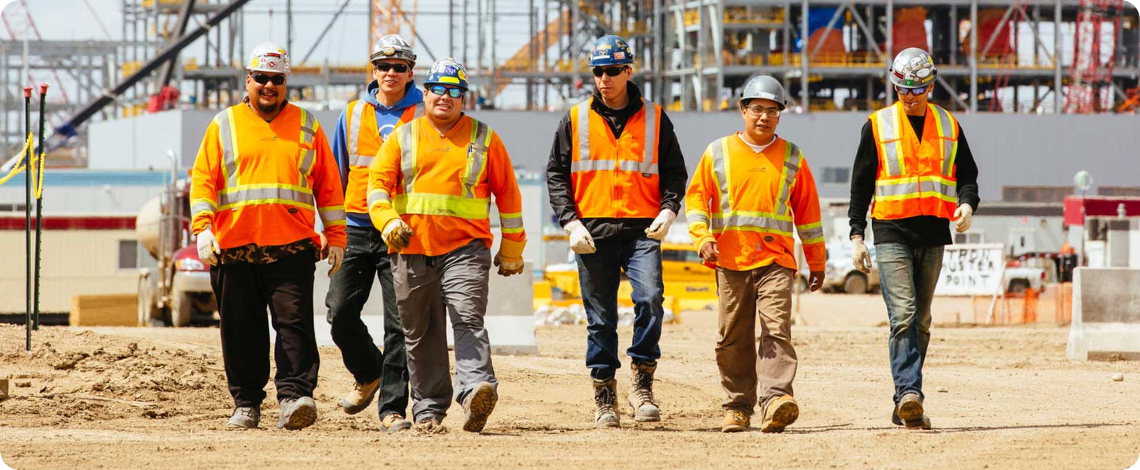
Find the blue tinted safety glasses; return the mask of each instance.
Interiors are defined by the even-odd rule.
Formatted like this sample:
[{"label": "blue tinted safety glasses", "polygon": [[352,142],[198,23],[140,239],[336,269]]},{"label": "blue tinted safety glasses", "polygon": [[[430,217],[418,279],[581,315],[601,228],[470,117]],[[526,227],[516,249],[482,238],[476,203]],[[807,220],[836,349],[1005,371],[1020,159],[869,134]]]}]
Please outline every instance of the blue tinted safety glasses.
[{"label": "blue tinted safety glasses", "polygon": [[452,98],[456,98],[457,99],[463,96],[465,92],[458,88],[451,88],[441,85],[434,85],[427,87],[428,91],[436,95],[442,96],[446,94]]}]

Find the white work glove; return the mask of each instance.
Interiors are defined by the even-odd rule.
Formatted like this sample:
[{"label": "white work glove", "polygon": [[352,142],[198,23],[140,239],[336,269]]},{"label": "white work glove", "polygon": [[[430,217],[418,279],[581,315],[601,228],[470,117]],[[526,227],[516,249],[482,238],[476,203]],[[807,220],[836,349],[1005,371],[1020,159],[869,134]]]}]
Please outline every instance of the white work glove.
[{"label": "white work glove", "polygon": [[596,247],[593,239],[588,230],[580,220],[574,220],[564,226],[564,230],[569,236],[570,246],[573,251],[578,254],[590,254],[596,252]]},{"label": "white work glove", "polygon": [[221,253],[219,244],[211,229],[207,228],[197,235],[197,249],[198,255],[201,261],[208,265],[213,266],[218,265],[218,260],[217,256]]},{"label": "white work glove", "polygon": [[663,240],[668,233],[676,217],[676,213],[669,209],[663,209],[650,225],[645,231],[646,235],[650,238],[656,240]]},{"label": "white work glove", "polygon": [[956,230],[958,233],[962,233],[969,229],[972,223],[973,208],[968,204],[961,204],[954,213],[954,219],[956,222]]},{"label": "white work glove", "polygon": [[412,229],[401,219],[394,219],[387,224],[383,229],[382,236],[386,244],[391,248],[398,252],[405,248],[409,245],[411,236],[413,235]]},{"label": "white work glove", "polygon": [[852,238],[853,245],[853,253],[852,258],[855,268],[859,271],[865,273],[869,273],[872,266],[869,252],[864,243],[862,236],[856,236]]},{"label": "white work glove", "polygon": [[327,254],[328,263],[332,268],[328,271],[328,275],[331,276],[337,272],[340,268],[344,258],[345,250],[343,247],[335,246],[328,247],[328,256]]}]

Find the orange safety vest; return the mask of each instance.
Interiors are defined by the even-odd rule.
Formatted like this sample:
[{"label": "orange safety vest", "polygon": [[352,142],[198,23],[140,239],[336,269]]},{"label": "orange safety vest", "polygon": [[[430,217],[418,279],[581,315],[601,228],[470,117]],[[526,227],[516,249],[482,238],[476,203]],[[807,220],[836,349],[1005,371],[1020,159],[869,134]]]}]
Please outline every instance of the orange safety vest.
[{"label": "orange safety vest", "polygon": [[629,119],[620,137],[616,138],[603,118],[591,109],[592,98],[573,107],[570,112],[573,139],[572,148],[571,178],[578,216],[582,218],[655,218],[661,210],[657,144],[659,140],[661,108],[650,100],[643,98],[644,106]]},{"label": "orange safety vest", "polygon": [[[716,140],[710,144],[705,153],[708,163],[702,162],[690,185],[686,215],[694,242],[701,243],[708,238],[705,226],[709,229],[720,250],[718,265],[733,270],[749,270],[775,263],[796,270],[794,229],[798,232],[814,270],[822,269],[824,258],[824,236],[814,182],[809,178],[801,178],[797,189],[797,175],[806,163],[798,145],[779,138],[758,155],[744,144],[736,134]],[[793,190],[807,191],[813,201],[803,213],[794,213],[792,195]],[[710,167],[712,180],[706,179]]]},{"label": "orange safety vest", "polygon": [[[376,119],[374,106],[365,100],[357,100],[349,103],[346,112],[347,147],[349,157],[349,167],[347,183],[345,190],[345,205],[348,213],[368,214],[367,197],[368,171],[383,142]],[[415,119],[418,109],[422,109],[423,103],[406,109],[394,127],[399,127]]]},{"label": "orange safety vest", "polygon": [[930,103],[925,116],[923,138],[919,141],[900,103],[880,110],[870,116],[879,161],[872,215],[873,219],[890,220],[928,215],[951,219],[957,207],[955,158],[960,127],[956,119],[943,108]]}]

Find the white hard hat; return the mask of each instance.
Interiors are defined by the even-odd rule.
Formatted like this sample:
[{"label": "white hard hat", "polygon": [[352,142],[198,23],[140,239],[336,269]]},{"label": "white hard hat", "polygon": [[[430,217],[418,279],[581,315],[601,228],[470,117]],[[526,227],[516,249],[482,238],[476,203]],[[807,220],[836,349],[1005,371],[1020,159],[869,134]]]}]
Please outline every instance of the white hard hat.
[{"label": "white hard hat", "polygon": [[274,72],[286,74],[290,73],[289,57],[287,52],[283,47],[271,42],[264,42],[254,47],[251,53],[250,58],[246,66],[247,70],[251,71]]},{"label": "white hard hat", "polygon": [[785,110],[787,103],[785,90],[778,80],[770,76],[765,75],[761,75],[752,78],[744,85],[740,99],[742,103],[747,100],[754,99],[765,99],[773,101],[777,103],[780,110]]},{"label": "white hard hat", "polygon": [[413,53],[413,48],[407,40],[401,36],[396,34],[390,34],[383,37],[374,44],[370,57],[370,61],[374,63],[383,59],[399,59],[407,61],[414,67],[417,56]]},{"label": "white hard hat", "polygon": [[935,80],[937,73],[932,57],[924,50],[912,47],[903,50],[896,56],[888,72],[890,82],[899,87],[906,88],[924,88]]}]

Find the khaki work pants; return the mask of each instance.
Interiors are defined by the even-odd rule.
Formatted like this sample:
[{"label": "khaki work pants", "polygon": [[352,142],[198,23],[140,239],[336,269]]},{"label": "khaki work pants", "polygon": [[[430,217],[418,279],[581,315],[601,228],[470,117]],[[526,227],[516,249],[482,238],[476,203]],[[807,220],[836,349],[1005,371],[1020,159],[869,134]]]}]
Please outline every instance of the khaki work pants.
[{"label": "khaki work pants", "polygon": [[[762,389],[760,400],[761,412],[771,399],[784,395],[793,396],[792,384],[797,368],[797,357],[791,341],[791,296],[795,271],[776,264],[745,271],[736,271],[720,268],[716,270],[719,297],[718,318],[719,335],[716,350],[716,359],[726,397],[722,405],[725,410],[738,410],[750,415],[757,403],[757,387]],[[761,320],[761,331],[759,349],[756,344],[756,320],[758,315]]]}]

